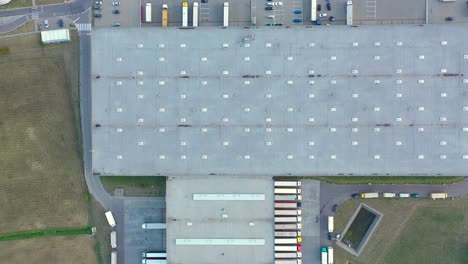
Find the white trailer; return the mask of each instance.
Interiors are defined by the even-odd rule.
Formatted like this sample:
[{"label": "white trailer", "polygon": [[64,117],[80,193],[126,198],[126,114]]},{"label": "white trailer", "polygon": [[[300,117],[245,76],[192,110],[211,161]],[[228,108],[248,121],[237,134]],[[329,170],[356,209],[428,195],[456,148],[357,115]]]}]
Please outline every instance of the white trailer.
[{"label": "white trailer", "polygon": [[111,254],[111,264],[117,264],[117,253],[116,251],[112,251]]},{"label": "white trailer", "polygon": [[302,218],[299,216],[295,217],[274,217],[275,223],[297,223],[302,221]]},{"label": "white trailer", "polygon": [[376,192],[371,192],[369,193],[361,193],[361,198],[367,199],[372,198],[378,198],[379,196],[380,195]]},{"label": "white trailer", "polygon": [[302,224],[298,223],[294,223],[292,224],[275,224],[275,227],[274,225],[275,230],[300,230],[302,228]]},{"label": "white trailer", "polygon": [[275,181],[274,184],[275,187],[300,187],[302,185],[301,182],[302,181]]},{"label": "white trailer", "polygon": [[302,257],[302,253],[300,252],[289,252],[287,253],[275,253],[274,255],[275,259],[292,258],[300,258]]},{"label": "white trailer", "polygon": [[274,264],[302,264],[302,260],[298,259],[278,259],[280,260],[276,260],[275,259]]},{"label": "white trailer", "polygon": [[322,247],[321,252],[321,264],[328,264],[328,258],[327,258],[328,256],[327,251],[328,251],[327,247]]},{"label": "white trailer", "polygon": [[328,264],[332,264],[334,263],[333,256],[333,249],[332,247],[328,247]]},{"label": "white trailer", "polygon": [[409,198],[410,196],[410,194],[408,193],[400,193],[399,196],[401,198]]},{"label": "white trailer", "polygon": [[228,27],[229,21],[229,4],[228,2],[224,2],[223,19],[223,27]]},{"label": "white trailer", "polygon": [[386,198],[393,198],[397,195],[394,193],[383,193],[383,197]]},{"label": "white trailer", "polygon": [[353,6],[352,1],[347,1],[346,12],[347,17],[346,21],[346,25],[353,25]]},{"label": "white trailer", "polygon": [[142,264],[167,264],[167,260],[157,259],[142,259]]},{"label": "white trailer", "polygon": [[311,0],[311,21],[314,22],[317,20],[317,0]]},{"label": "white trailer", "polygon": [[275,195],[274,199],[276,200],[274,201],[298,201],[302,200],[302,195]]},{"label": "white trailer", "polygon": [[296,237],[301,236],[301,232],[299,231],[275,231],[274,234],[275,237]]},{"label": "white trailer", "polygon": [[296,209],[297,207],[297,202],[275,202],[274,206],[275,208],[288,209]]},{"label": "white trailer", "polygon": [[183,2],[182,5],[182,27],[188,27],[188,2]]},{"label": "white trailer", "polygon": [[143,224],[142,225],[142,229],[166,229],[166,223],[145,223]]},{"label": "white trailer", "polygon": [[167,258],[167,253],[165,252],[146,252],[142,253],[142,258]]},{"label": "white trailer", "polygon": [[112,248],[115,249],[117,246],[117,244],[116,231],[112,231],[110,234],[110,243]]},{"label": "white trailer", "polygon": [[298,250],[297,251],[297,247],[296,245],[290,246],[278,246],[276,244],[274,248],[275,252],[297,252]]},{"label": "white trailer", "polygon": [[151,23],[152,21],[152,4],[150,3],[146,3],[145,12],[145,22],[147,23]]},{"label": "white trailer", "polygon": [[445,199],[449,196],[448,195],[447,193],[430,193],[430,198],[434,200],[437,199]]},{"label": "white trailer", "polygon": [[115,220],[111,211],[107,211],[105,214],[106,217],[108,222],[111,227],[115,227],[116,225],[116,224]]},{"label": "white trailer", "polygon": [[328,232],[330,233],[334,232],[334,217],[332,216],[328,216]]},{"label": "white trailer", "polygon": [[193,22],[193,27],[198,27],[199,18],[198,17],[198,2],[194,2],[193,5],[193,19],[192,24]]},{"label": "white trailer", "polygon": [[275,217],[276,216],[297,216],[302,214],[302,210],[298,209],[296,210],[274,210]]},{"label": "white trailer", "polygon": [[301,194],[301,189],[299,188],[275,188],[274,191],[275,194]]},{"label": "white trailer", "polygon": [[284,244],[296,244],[298,243],[298,239],[296,238],[275,238],[274,241],[275,245]]}]

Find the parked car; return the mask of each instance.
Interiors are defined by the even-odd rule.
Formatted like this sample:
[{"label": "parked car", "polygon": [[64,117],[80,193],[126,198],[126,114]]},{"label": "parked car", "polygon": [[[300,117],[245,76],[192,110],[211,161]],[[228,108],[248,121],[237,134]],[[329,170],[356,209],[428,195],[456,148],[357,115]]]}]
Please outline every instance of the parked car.
[{"label": "parked car", "polygon": [[272,6],[275,4],[271,2],[266,2],[266,6]]},{"label": "parked car", "polygon": [[276,17],[273,15],[267,15],[266,18],[269,19],[273,19]]},{"label": "parked car", "polygon": [[332,207],[332,211],[335,213],[339,207],[338,204],[336,204]]},{"label": "parked car", "polygon": [[328,234],[328,240],[333,240],[333,235],[330,231]]},{"label": "parked car", "polygon": [[302,11],[300,10],[294,10],[293,13],[296,14],[302,14]]},{"label": "parked car", "polygon": [[320,12],[319,17],[327,17],[327,13],[321,13]]},{"label": "parked car", "polygon": [[329,1],[326,5],[328,11],[332,10],[331,9],[331,4]]},{"label": "parked car", "polygon": [[283,24],[281,23],[275,23],[277,24],[273,24],[273,26],[283,26]]},{"label": "parked car", "polygon": [[273,8],[272,6],[266,6],[265,9],[266,10],[270,11],[274,9]]},{"label": "parked car", "polygon": [[208,0],[201,0],[201,3],[208,3]]},{"label": "parked car", "polygon": [[112,13],[115,14],[120,14],[120,10],[113,10]]},{"label": "parked car", "polygon": [[60,27],[63,27],[64,23],[62,19],[60,19],[57,21],[57,25]]},{"label": "parked car", "polygon": [[446,17],[446,19],[444,20],[449,21],[453,21],[454,19],[454,17]]},{"label": "parked car", "polygon": [[321,20],[319,19],[318,18],[315,22],[316,25],[321,25]]},{"label": "parked car", "polygon": [[44,20],[44,26],[47,28],[49,28],[49,24],[48,20]]},{"label": "parked car", "polygon": [[292,22],[297,23],[302,23],[302,19],[298,18],[296,18],[292,20]]},{"label": "parked car", "polygon": [[413,193],[409,196],[411,196],[411,198],[419,198],[419,194],[417,193]]},{"label": "parked car", "polygon": [[317,11],[321,11],[322,10],[321,5],[322,4],[318,4],[317,7]]},{"label": "parked car", "polygon": [[116,1],[111,3],[113,4],[111,5],[116,6],[120,6],[120,2]]},{"label": "parked car", "polygon": [[103,2],[101,1],[95,1],[95,4],[98,5],[102,5]]},{"label": "parked car", "polygon": [[120,25],[120,22],[115,22],[111,25],[114,27],[120,27],[121,23]]},{"label": "parked car", "polygon": [[350,197],[354,198],[358,198],[362,195],[359,193],[354,193],[350,195],[352,196]]},{"label": "parked car", "polygon": [[98,13],[94,14],[94,17],[99,18],[103,17],[102,16],[102,14]]},{"label": "parked car", "polygon": [[330,16],[329,19],[329,21],[333,22],[334,21],[337,19],[333,16]]},{"label": "parked car", "polygon": [[95,5],[94,8],[94,10],[101,10],[101,5]]}]

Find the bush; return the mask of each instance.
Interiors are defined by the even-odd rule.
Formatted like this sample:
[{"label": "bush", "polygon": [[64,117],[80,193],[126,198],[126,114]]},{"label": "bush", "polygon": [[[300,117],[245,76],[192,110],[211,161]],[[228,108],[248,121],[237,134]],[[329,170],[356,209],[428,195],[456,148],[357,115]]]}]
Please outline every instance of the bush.
[{"label": "bush", "polygon": [[0,47],[0,55],[6,55],[10,54],[10,48],[8,47]]}]

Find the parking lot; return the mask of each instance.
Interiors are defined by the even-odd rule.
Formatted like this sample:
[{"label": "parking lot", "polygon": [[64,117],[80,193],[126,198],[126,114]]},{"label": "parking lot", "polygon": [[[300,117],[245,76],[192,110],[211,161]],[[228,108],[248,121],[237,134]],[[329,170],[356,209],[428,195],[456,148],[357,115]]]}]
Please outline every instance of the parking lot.
[{"label": "parking lot", "polygon": [[163,199],[154,197],[155,198],[126,198],[124,206],[125,206],[124,246],[125,250],[125,263],[141,263],[142,253],[150,251],[165,251],[165,240],[166,234],[165,230],[154,230],[142,229],[142,223],[158,223],[165,222],[165,203]]},{"label": "parking lot", "polygon": [[120,1],[118,0],[114,1],[108,0],[106,1],[96,1],[100,4],[93,3],[94,19],[94,26],[101,27],[109,27],[114,25],[114,23],[120,23],[120,26],[131,27],[140,27],[140,7],[138,1]]}]

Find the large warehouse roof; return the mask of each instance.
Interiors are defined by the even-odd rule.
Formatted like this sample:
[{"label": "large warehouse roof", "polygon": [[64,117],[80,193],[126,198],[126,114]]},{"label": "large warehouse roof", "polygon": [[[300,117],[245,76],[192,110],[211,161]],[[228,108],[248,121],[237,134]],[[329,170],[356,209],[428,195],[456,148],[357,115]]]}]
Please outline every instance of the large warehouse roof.
[{"label": "large warehouse roof", "polygon": [[[195,178],[179,177],[169,177],[167,183],[166,191],[167,243],[167,258],[173,263],[210,264],[226,263],[235,264],[273,263],[273,187],[272,179],[267,177],[253,177],[249,178],[233,177],[218,178],[214,177],[199,177]],[[213,199],[209,194],[217,194],[219,198]],[[201,195],[207,195],[205,199],[200,199]],[[193,198],[198,195],[199,199]]]},{"label": "large warehouse roof", "polygon": [[468,30],[465,25],[406,26],[314,27],[277,28],[265,27],[258,28],[136,29],[97,29],[93,35],[93,156],[94,172],[109,175],[187,175],[204,174],[263,175],[335,175],[339,174],[388,175],[464,175],[468,160]]}]

